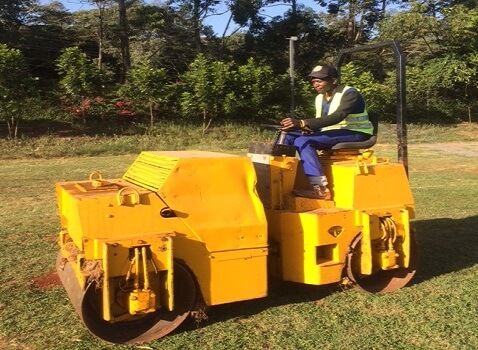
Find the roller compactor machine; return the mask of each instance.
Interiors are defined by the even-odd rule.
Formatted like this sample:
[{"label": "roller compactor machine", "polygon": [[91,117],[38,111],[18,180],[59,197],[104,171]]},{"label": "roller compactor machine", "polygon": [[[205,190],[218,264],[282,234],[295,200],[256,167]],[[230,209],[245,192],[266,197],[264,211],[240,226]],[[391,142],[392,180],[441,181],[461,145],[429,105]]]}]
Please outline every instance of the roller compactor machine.
[{"label": "roller compactor machine", "polygon": [[120,179],[104,179],[96,171],[86,181],[57,182],[56,189],[62,229],[59,236],[60,250],[57,261],[58,274],[76,311],[86,326],[95,335],[112,343],[142,343],[165,336],[178,326],[201,305],[211,306],[268,296],[268,280],[275,279],[311,285],[340,284],[354,284],[371,293],[393,291],[407,284],[415,273],[415,243],[408,221],[414,217],[414,203],[403,162],[397,163],[375,156],[371,149],[362,150],[375,142],[373,137],[368,144],[340,144],[320,156],[331,185],[333,199],[328,201],[297,197],[292,190],[308,186],[295,152],[280,144],[269,147],[253,147],[247,156],[198,151],[142,152]]}]

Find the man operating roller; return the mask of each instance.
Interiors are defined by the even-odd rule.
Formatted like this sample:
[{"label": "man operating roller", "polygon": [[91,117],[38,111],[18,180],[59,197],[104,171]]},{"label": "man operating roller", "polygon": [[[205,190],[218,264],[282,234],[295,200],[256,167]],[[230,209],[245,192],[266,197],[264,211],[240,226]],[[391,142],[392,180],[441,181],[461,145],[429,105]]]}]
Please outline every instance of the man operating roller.
[{"label": "man operating roller", "polygon": [[295,194],[299,196],[327,200],[331,200],[331,193],[328,185],[328,181],[324,173],[316,150],[328,150],[338,143],[347,142],[360,142],[369,139],[373,133],[373,126],[369,119],[364,98],[355,88],[339,84],[338,71],[331,65],[320,65],[315,67],[309,75],[312,85],[318,94],[315,100],[316,114],[315,118],[306,119],[284,118],[280,123],[283,130],[288,131],[283,143],[295,146],[299,154],[305,173],[308,177],[312,186],[312,190],[296,190]]}]

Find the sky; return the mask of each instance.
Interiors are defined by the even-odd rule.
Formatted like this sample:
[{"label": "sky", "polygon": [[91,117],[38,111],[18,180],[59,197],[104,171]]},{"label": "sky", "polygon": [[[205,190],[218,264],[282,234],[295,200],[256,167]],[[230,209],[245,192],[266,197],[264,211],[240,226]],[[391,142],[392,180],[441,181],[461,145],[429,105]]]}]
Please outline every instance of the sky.
[{"label": "sky", "polygon": [[[216,15],[208,17],[205,19],[204,23],[212,26],[214,30],[218,35],[222,35],[229,19],[229,12],[222,15]],[[70,11],[86,10],[95,8],[85,0],[59,0]],[[286,4],[282,5],[278,4],[267,8],[262,11],[264,15],[272,17],[281,15],[291,7]],[[310,7],[317,11],[319,10],[319,6],[312,0],[303,0],[299,3],[309,7]],[[50,2],[50,0],[39,0],[42,5]],[[229,33],[237,27],[231,24],[228,33]],[[225,8],[218,7],[218,13],[224,12]],[[159,3],[159,1],[155,0],[150,1],[146,0],[149,3]]]}]

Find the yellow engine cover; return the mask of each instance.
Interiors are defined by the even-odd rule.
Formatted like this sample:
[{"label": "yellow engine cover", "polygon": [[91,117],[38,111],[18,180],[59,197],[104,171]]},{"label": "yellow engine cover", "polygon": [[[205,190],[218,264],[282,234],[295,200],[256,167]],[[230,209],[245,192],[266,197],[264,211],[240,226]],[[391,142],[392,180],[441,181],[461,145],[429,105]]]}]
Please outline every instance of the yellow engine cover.
[{"label": "yellow engine cover", "polygon": [[[57,184],[57,194],[63,230],[63,254],[67,259],[70,253],[66,251],[72,241],[75,255],[84,259],[101,259],[109,266],[105,274],[112,278],[126,274],[128,266],[128,247],[144,246],[151,247],[153,258],[159,269],[171,272],[171,263],[159,242],[166,237],[172,240],[173,257],[188,266],[196,278],[206,304],[211,305],[262,297],[267,295],[267,258],[268,248],[267,225],[263,206],[255,190],[256,176],[251,161],[246,157],[220,153],[197,151],[179,151],[175,152],[142,152],[121,179],[104,180],[100,178],[88,181],[65,182]],[[138,294],[129,303],[133,310],[150,309],[139,302],[145,298]],[[86,283],[77,269],[81,286]],[[112,252],[113,257],[105,257],[105,251]]]},{"label": "yellow engine cover", "polygon": [[221,153],[198,151],[177,151],[173,152],[143,152],[123,176],[124,180],[156,192],[173,211],[179,220],[170,220],[171,226],[175,233],[174,244],[174,257],[185,261],[194,273],[198,281],[206,303],[210,305],[261,297],[267,295],[267,225],[263,206],[255,190],[256,178],[254,169],[250,160],[246,157]]}]

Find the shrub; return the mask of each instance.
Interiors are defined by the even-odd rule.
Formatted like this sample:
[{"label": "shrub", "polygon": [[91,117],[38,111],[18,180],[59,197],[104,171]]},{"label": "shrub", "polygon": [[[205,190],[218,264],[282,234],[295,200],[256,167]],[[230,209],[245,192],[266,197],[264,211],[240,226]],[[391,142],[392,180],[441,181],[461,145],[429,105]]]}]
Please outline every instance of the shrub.
[{"label": "shrub", "polygon": [[214,61],[208,60],[204,55],[199,54],[189,67],[189,70],[184,74],[185,90],[181,95],[181,108],[183,114],[192,117],[198,117],[202,118],[202,124],[203,134],[206,132],[214,119],[231,115],[238,106],[236,99],[236,95],[233,90],[234,83],[236,80],[236,73],[232,68],[231,64],[220,61]]},{"label": "shrub", "polygon": [[20,118],[26,114],[28,103],[25,103],[31,96],[30,86],[32,79],[27,70],[23,55],[19,50],[10,48],[3,44],[0,44],[0,118],[7,123],[9,138],[17,138],[18,127]]},{"label": "shrub", "polygon": [[144,103],[148,105],[150,120],[150,127],[153,127],[155,118],[155,113],[158,108],[167,101],[170,94],[171,87],[167,80],[166,70],[161,68],[155,68],[149,60],[142,60],[137,66],[132,68],[129,72],[126,84],[121,87],[119,91],[120,96],[137,103]]},{"label": "shrub", "polygon": [[70,47],[63,50],[56,63],[60,77],[59,85],[66,97],[66,102],[81,118],[84,124],[86,122],[86,118],[90,109],[92,100],[101,93],[102,78],[101,73],[95,64],[77,47]]}]

